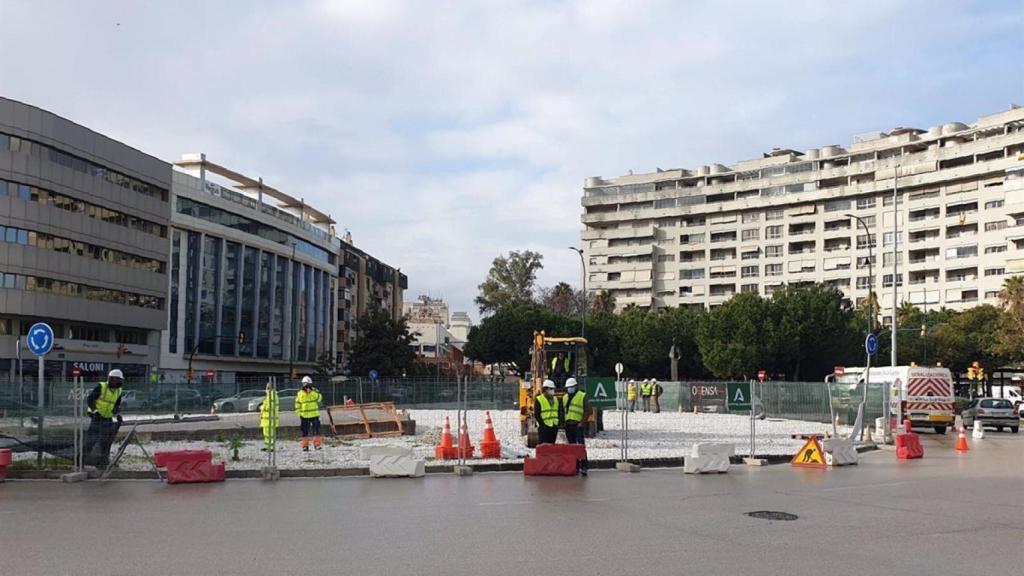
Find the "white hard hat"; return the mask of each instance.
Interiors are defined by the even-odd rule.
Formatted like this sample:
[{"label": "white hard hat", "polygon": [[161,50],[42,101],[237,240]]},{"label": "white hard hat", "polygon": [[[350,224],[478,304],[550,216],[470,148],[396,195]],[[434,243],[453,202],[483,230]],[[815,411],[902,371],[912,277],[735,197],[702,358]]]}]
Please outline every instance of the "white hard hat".
[{"label": "white hard hat", "polygon": [[123,380],[124,379],[123,372],[119,369],[112,369],[108,374],[108,378],[118,378]]},{"label": "white hard hat", "polygon": [[301,381],[303,385],[311,385],[313,384],[313,380],[308,376],[304,376]]},{"label": "white hard hat", "polygon": [[629,381],[630,384],[635,384],[636,382],[636,381],[632,379],[630,380]]},{"label": "white hard hat", "polygon": [[555,383],[551,380],[549,379],[544,381],[542,385],[542,389],[549,389],[547,388],[554,389],[555,387]]},{"label": "white hard hat", "polygon": [[575,378],[570,377],[566,380],[565,385],[568,388],[575,387],[579,386]]},{"label": "white hard hat", "polygon": [[657,383],[657,380],[652,378],[651,381],[653,383]]}]

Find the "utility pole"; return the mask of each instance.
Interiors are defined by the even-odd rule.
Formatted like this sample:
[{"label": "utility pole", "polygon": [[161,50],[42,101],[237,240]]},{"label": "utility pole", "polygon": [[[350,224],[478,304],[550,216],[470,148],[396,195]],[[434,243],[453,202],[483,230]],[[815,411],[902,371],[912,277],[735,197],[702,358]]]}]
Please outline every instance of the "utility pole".
[{"label": "utility pole", "polygon": [[[869,279],[869,291],[867,299],[868,333],[869,337],[873,332],[874,328],[873,319],[874,312],[873,289],[874,285],[873,266],[873,238],[869,229],[863,219],[852,214],[846,214],[846,216],[854,219],[863,227],[867,236]],[[866,407],[868,386],[870,381],[869,379],[871,364],[871,354],[865,345],[866,360],[864,376],[864,392],[861,407],[861,414],[864,414]],[[882,395],[887,403],[888,398],[888,394]]]},{"label": "utility pole", "polygon": [[585,339],[585,326],[587,301],[586,280],[586,268],[583,250],[579,248],[570,246],[569,249],[578,253],[581,263],[581,284],[582,292],[581,315],[581,337]]}]

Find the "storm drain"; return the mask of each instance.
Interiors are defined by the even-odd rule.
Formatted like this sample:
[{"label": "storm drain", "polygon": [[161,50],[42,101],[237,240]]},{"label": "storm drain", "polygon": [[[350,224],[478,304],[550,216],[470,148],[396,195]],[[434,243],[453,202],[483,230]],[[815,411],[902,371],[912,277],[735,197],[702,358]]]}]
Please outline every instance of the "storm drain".
[{"label": "storm drain", "polygon": [[772,521],[790,521],[797,520],[798,516],[793,514],[777,511],[755,511],[746,513],[746,515],[754,518]]}]

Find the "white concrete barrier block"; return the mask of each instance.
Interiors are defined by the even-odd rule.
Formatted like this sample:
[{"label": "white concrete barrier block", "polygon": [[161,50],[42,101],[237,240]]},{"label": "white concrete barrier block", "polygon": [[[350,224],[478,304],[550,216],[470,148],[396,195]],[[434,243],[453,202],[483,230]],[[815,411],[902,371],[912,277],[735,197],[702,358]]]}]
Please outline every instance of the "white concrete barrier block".
[{"label": "white concrete barrier block", "polygon": [[848,439],[840,438],[829,438],[822,441],[822,447],[826,456],[826,463],[830,466],[840,466],[854,464],[858,464],[858,455],[852,441]]},{"label": "white concrete barrier block", "polygon": [[369,472],[371,477],[421,477],[425,475],[425,460],[413,458],[409,455],[385,455],[375,455],[370,458]]},{"label": "white concrete barrier block", "polygon": [[405,456],[412,457],[413,453],[412,449],[406,446],[394,445],[376,445],[372,446],[365,446],[360,448],[360,460],[371,460],[376,456]]},{"label": "white concrete barrier block", "polygon": [[684,473],[689,474],[718,473],[723,473],[728,472],[730,465],[730,461],[728,457],[723,455],[701,456],[691,456],[684,457]]}]

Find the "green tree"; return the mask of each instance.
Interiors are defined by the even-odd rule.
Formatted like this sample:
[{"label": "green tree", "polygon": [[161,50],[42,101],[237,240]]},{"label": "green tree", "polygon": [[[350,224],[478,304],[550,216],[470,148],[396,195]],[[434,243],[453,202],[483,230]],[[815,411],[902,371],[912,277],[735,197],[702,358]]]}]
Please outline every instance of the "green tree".
[{"label": "green tree", "polygon": [[575,316],[579,314],[579,309],[581,301],[581,295],[568,284],[564,282],[560,282],[551,288],[544,288],[540,290],[540,299],[541,303],[549,308],[556,314],[563,316]]},{"label": "green tree", "polygon": [[697,343],[706,369],[718,378],[748,378],[765,366],[767,343],[765,328],[770,320],[770,310],[768,302],[755,294],[741,293],[709,312],[701,323],[697,335]]},{"label": "green tree", "polygon": [[532,344],[534,330],[543,330],[549,335],[559,335],[567,333],[566,318],[559,316],[543,305],[531,303],[517,303],[499,308],[494,314],[483,319],[480,324],[470,329],[465,352],[468,358],[488,364],[500,363],[509,365],[515,374],[521,375],[530,369],[530,356],[529,349]]},{"label": "green tree", "polygon": [[957,314],[936,328],[930,342],[934,342],[936,359],[942,361],[943,365],[958,371],[963,371],[974,361],[980,362],[988,371],[1000,364],[1002,360],[996,349],[996,334],[1000,319],[1000,309],[990,305],[980,305]]},{"label": "green tree", "polygon": [[588,311],[595,313],[613,313],[615,310],[615,298],[613,294],[606,290],[599,290],[594,292],[588,307]]},{"label": "green tree", "polygon": [[786,375],[791,380],[810,379],[816,381],[831,371],[836,364],[844,364],[851,359],[851,342],[856,341],[858,332],[851,323],[855,317],[849,306],[844,303],[843,294],[837,289],[820,284],[809,286],[789,286],[775,291],[769,304],[770,321],[764,327],[767,334],[767,367]]},{"label": "green tree", "polygon": [[415,340],[404,318],[394,320],[390,313],[373,304],[366,314],[356,321],[355,328],[357,335],[353,345],[349,366],[351,374],[364,378],[371,370],[375,370],[384,378],[396,378],[413,368],[415,353],[413,346]]},{"label": "green tree", "polygon": [[996,350],[1009,361],[1018,364],[1024,363],[1024,276],[1015,276],[1005,280],[999,295],[1001,307],[1001,314],[996,333]]},{"label": "green tree", "polygon": [[334,355],[329,351],[325,351],[318,356],[314,370],[314,372],[318,380],[322,382],[329,381],[332,376],[336,373],[336,365]]},{"label": "green tree", "polygon": [[617,360],[623,363],[629,376],[636,378],[655,378],[666,380],[671,375],[669,353],[674,342],[680,355],[679,368],[681,376],[691,378],[701,377],[705,372],[696,340],[698,329],[704,314],[703,309],[684,308],[672,308],[654,311],[633,307],[629,307],[615,317],[614,334],[619,347]]},{"label": "green tree", "polygon": [[527,250],[522,252],[512,251],[507,257],[502,255],[495,258],[484,282],[479,285],[479,295],[474,299],[482,315],[496,312],[504,306],[533,302],[537,271],[543,268],[541,254]]}]

